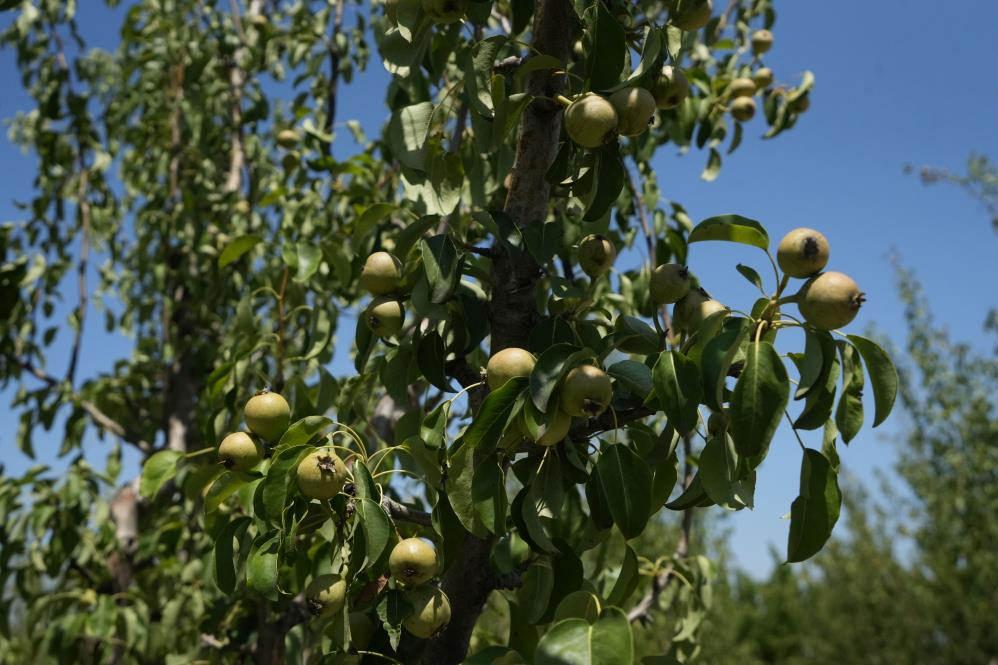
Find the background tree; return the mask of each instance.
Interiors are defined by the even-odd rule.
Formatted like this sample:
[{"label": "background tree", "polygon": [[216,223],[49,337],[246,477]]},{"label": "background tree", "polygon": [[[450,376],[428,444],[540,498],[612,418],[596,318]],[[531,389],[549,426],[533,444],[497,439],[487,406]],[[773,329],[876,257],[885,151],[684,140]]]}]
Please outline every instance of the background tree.
[{"label": "background tree", "polygon": [[[788,560],[805,560],[827,541],[840,509],[834,441],[856,437],[862,420],[865,363],[878,425],[892,407],[897,376],[885,354],[868,339],[830,334],[854,316],[862,296],[848,278],[829,271],[789,296],[788,281],[824,268],[828,246],[814,231],[779,247],[769,288],[753,267],[738,267],[763,297],[728,310],[684,270],[692,242],[727,240],[770,252],[763,225],[733,214],[694,224],[680,203],[662,200],[649,160],[662,144],[707,150],[704,179],[717,177],[723,144],[735,151],[760,98],[769,138],[792,128],[809,105],[810,75],[791,88],[762,66],[776,13],[768,0],[733,1],[715,15],[709,2],[401,2],[375,6],[322,2],[139,0],[129,6],[115,53],[86,49],[71,2],[24,3],[5,34],[36,107],[14,119],[13,136],[39,158],[35,191],[22,221],[2,232],[0,381],[17,384],[21,451],[33,455],[32,433],[65,418],[63,454],[76,457],[64,475],[36,467],[20,478],[2,477],[4,658],[13,662],[74,659],[82,662],[329,661],[463,662],[473,641],[478,662],[630,662],[639,654],[651,663],[692,659],[710,598],[711,562],[690,549],[695,507],[751,505],[755,479],[792,389],[773,342],[780,330],[803,325],[781,309],[800,300],[808,343],[790,358],[799,366],[797,430],[824,429],[822,451],[803,446],[801,495],[793,505]],[[391,78],[384,131],[345,159],[331,152],[342,85],[367,62],[372,37]],[[104,314],[104,327],[135,339],[131,356],[90,377],[77,372],[91,304]],[[97,471],[78,456],[88,430],[130,445],[145,459],[141,479],[119,485],[120,449]],[[639,552],[646,525],[664,507],[681,513],[674,552]],[[667,606],[677,619],[668,645],[635,655],[634,630]],[[353,374],[330,373],[340,322],[355,317]],[[517,347],[530,352],[526,367],[498,366],[482,379],[489,356]],[[428,562],[398,553],[397,543],[417,534],[436,543]],[[252,396],[268,386],[269,408],[245,411],[254,438],[232,438]],[[615,290],[609,276],[618,249],[639,247],[644,259],[617,269]],[[69,282],[77,295],[67,331],[54,316]],[[51,366],[59,348],[69,348],[65,372]],[[508,620],[478,621],[486,604]]]}]

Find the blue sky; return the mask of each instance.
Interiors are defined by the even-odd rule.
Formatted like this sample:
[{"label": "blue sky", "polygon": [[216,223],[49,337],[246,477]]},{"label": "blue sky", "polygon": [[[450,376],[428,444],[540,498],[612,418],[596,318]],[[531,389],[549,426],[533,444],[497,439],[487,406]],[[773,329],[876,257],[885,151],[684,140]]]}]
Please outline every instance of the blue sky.
[{"label": "blue sky", "polygon": [[[922,280],[935,315],[959,338],[987,351],[981,326],[988,307],[995,305],[997,240],[980,206],[956,187],[926,187],[901,171],[905,163],[961,170],[971,150],[998,157],[998,79],[994,77],[998,51],[994,38],[998,6],[993,0],[966,0],[944,3],[928,0],[809,2],[778,1],[775,46],[766,59],[780,81],[795,82],[806,68],[817,75],[811,109],[794,130],[772,141],[762,141],[763,123],[750,124],[741,148],[726,160],[719,179],[710,184],[698,179],[706,155],[696,152],[680,157],[667,145],[655,160],[663,194],[684,204],[695,220],[733,211],[762,221],[775,239],[796,225],[822,229],[832,246],[830,268],[851,274],[867,293],[868,303],[851,329],[858,332],[873,328],[902,344],[903,321],[888,257],[892,252]],[[755,510],[736,513],[725,524],[733,530],[731,546],[739,564],[757,575],[771,567],[770,546],[784,551],[788,523],[781,520],[796,495],[801,452],[789,431],[781,430],[759,475]],[[689,264],[715,296],[734,307],[747,308],[754,291],[733,269],[735,262],[749,263],[767,275],[765,257],[751,248],[704,243],[693,247]],[[898,415],[878,431],[865,430],[842,454],[845,472],[875,489],[875,472],[889,470],[898,451],[894,442],[905,423]],[[386,113],[381,101],[388,76],[377,61],[343,93],[339,119],[360,119],[370,134],[376,132]],[[4,138],[0,140],[0,221],[20,218],[11,201],[30,197],[33,163]],[[106,337],[92,311],[79,376],[109,369],[114,359],[130,353],[129,340]],[[20,87],[13,51],[0,51],[0,117],[7,118],[30,106]],[[82,32],[94,46],[113,48],[121,11],[110,12],[95,2],[81,13]],[[0,412],[0,461],[14,474],[31,464],[13,446],[17,423],[8,409]],[[50,435],[36,435],[36,450],[43,455],[58,449],[58,425]],[[88,458],[98,465],[111,446],[93,442]],[[336,151],[342,158],[351,148],[348,131],[340,131]],[[64,368],[65,347],[53,351],[52,368]],[[341,356],[334,364],[338,374],[352,371]],[[7,389],[0,397],[6,404],[13,392]]]}]

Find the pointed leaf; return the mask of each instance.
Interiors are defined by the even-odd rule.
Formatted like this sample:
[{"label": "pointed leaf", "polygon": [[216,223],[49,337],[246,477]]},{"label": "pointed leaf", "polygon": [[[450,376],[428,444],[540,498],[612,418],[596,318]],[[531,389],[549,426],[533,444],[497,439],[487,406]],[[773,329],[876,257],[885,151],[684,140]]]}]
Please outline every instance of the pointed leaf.
[{"label": "pointed leaf", "polygon": [[807,449],[804,453],[801,470],[800,493],[793,503],[791,510],[791,523],[789,535],[787,562],[797,562],[806,560],[818,552],[829,538],[839,515],[841,500],[841,495],[837,480],[837,475],[826,458],[817,450]]},{"label": "pointed leaf", "polygon": [[765,453],[781,420],[789,398],[789,382],[785,367],[777,351],[770,342],[760,341],[749,344],[744,367],[732,394],[729,410],[730,420],[730,431],[738,454],[748,457],[756,457]]}]

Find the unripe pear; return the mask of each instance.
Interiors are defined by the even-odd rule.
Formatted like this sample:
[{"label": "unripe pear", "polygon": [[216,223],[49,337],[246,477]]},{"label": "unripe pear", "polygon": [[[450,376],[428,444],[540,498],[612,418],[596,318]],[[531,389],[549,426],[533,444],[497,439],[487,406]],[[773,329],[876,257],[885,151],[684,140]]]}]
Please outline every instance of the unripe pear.
[{"label": "unripe pear", "polygon": [[660,265],[651,272],[649,283],[649,292],[653,302],[659,305],[676,303],[688,293],[691,285],[690,275],[688,269],[680,264],[671,263]]},{"label": "unripe pear", "polygon": [[401,303],[398,299],[388,296],[381,296],[376,298],[369,304],[364,313],[365,321],[372,334],[381,338],[388,338],[397,335],[402,329],[405,317],[405,313]]},{"label": "unripe pear", "polygon": [[685,31],[695,31],[703,27],[710,21],[712,13],[712,0],[676,0],[674,10],[669,14],[672,24]]},{"label": "unripe pear", "polygon": [[751,120],[754,116],[756,111],[756,104],[753,98],[749,97],[737,97],[731,101],[730,108],[731,115],[737,120],[743,122]]},{"label": "unripe pear", "polygon": [[[565,439],[569,432],[572,422],[571,416],[558,409],[552,416],[546,430],[533,442],[544,447],[556,445]],[[523,431],[529,434],[529,430],[524,426]]]},{"label": "unripe pear", "polygon": [[413,609],[411,614],[403,620],[403,625],[407,631],[417,637],[425,639],[433,636],[439,632],[449,623],[451,616],[451,609],[448,597],[440,588],[428,586],[422,586],[409,591],[406,595],[406,600]]},{"label": "unripe pear", "polygon": [[843,327],[851,322],[856,316],[865,300],[865,296],[856,283],[848,276],[840,272],[830,271],[811,278],[802,288],[798,296],[797,304],[801,314],[808,323],[818,329],[828,331]]},{"label": "unripe pear", "polygon": [[652,93],[642,87],[630,87],[619,90],[611,95],[609,100],[618,115],[618,134],[625,136],[638,136],[646,131],[656,111],[656,102]]},{"label": "unripe pear", "polygon": [[348,474],[346,467],[342,460],[331,450],[326,449],[314,452],[305,457],[298,465],[296,473],[297,484],[303,495],[311,499],[326,500],[335,496],[341,491],[347,480]]},{"label": "unripe pear", "polygon": [[314,578],[307,587],[305,593],[310,608],[314,614],[320,614],[331,616],[341,612],[346,600],[347,583],[339,574],[323,574]]},{"label": "unripe pear", "polygon": [[234,203],[234,211],[239,214],[244,215],[248,215],[251,211],[251,207],[249,203],[246,199],[240,199]]},{"label": "unripe pear", "polygon": [[265,390],[253,396],[246,404],[244,410],[244,418],[250,430],[267,441],[278,441],[287,429],[290,422],[291,411],[287,401],[278,393]]},{"label": "unripe pear", "polygon": [[360,274],[360,286],[374,295],[384,295],[397,291],[401,283],[402,275],[402,263],[393,255],[384,251],[379,251],[371,254],[366,260]]},{"label": "unripe pear", "polygon": [[728,87],[728,93],[732,98],[743,97],[752,97],[756,92],[757,88],[755,82],[750,78],[744,77],[740,77],[732,80]]},{"label": "unripe pear", "polygon": [[802,227],[791,231],[782,238],[777,248],[777,261],[782,271],[791,277],[800,278],[808,277],[821,271],[827,263],[829,258],[829,243],[823,234],[815,230]]},{"label": "unripe pear", "polygon": [[710,298],[699,290],[691,290],[685,297],[676,303],[674,310],[673,323],[677,329],[692,332],[696,331],[704,320],[715,314],[728,311],[728,308],[718,301]]},{"label": "unripe pear", "polygon": [[462,19],[468,10],[469,0],[422,0],[422,7],[424,11],[435,24],[450,24]]},{"label": "unripe pear", "polygon": [[490,390],[496,390],[502,387],[510,379],[516,377],[527,377],[532,372],[536,362],[534,356],[524,349],[511,347],[499,351],[490,358],[486,367],[487,382]]},{"label": "unripe pear", "polygon": [[299,144],[300,138],[296,130],[290,129],[284,129],[279,132],[277,136],[277,142],[280,147],[287,149],[293,149]]},{"label": "unripe pear", "polygon": [[598,148],[615,137],[618,124],[618,116],[612,104],[601,96],[589,93],[573,101],[564,111],[564,122],[566,131],[571,139],[577,144],[586,148]]},{"label": "unripe pear", "polygon": [[616,258],[616,249],[612,242],[605,236],[597,234],[590,234],[580,242],[578,252],[579,264],[584,273],[591,278],[595,278],[609,272]]},{"label": "unripe pear", "polygon": [[774,77],[773,70],[767,67],[762,67],[755,71],[753,75],[753,79],[758,89],[764,89],[769,87],[773,83]]},{"label": "unripe pear", "polygon": [[612,387],[610,378],[604,371],[597,367],[590,365],[581,365],[570,370],[564,379],[561,387],[560,400],[561,410],[570,416],[583,417],[589,418],[598,416],[604,412],[611,402],[612,396]]},{"label": "unripe pear", "polygon": [[432,546],[422,539],[418,538],[407,538],[400,541],[393,549],[389,558],[389,568],[392,576],[405,586],[412,587],[422,585],[434,577],[438,571],[438,563],[436,551]]},{"label": "unripe pear", "polygon": [[763,29],[753,32],[751,39],[752,50],[754,54],[759,55],[763,54],[769,51],[773,44],[773,35],[769,30]]},{"label": "unripe pear", "polygon": [[651,90],[658,109],[668,109],[676,107],[686,99],[689,93],[689,82],[682,70],[677,67],[667,65],[662,68],[660,75],[653,85]]},{"label": "unripe pear", "polygon": [[257,465],[262,459],[262,452],[261,447],[251,436],[244,432],[235,432],[226,436],[219,445],[217,453],[220,461],[226,469],[241,471],[246,471]]}]

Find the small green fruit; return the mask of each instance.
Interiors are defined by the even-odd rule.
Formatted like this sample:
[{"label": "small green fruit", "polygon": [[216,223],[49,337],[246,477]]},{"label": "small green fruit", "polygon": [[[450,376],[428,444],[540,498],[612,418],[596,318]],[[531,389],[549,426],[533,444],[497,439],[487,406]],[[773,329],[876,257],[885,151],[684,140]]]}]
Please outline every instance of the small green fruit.
[{"label": "small green fruit", "polygon": [[813,277],[803,286],[798,297],[798,307],[805,320],[815,328],[828,331],[844,327],[854,319],[865,300],[865,296],[853,279],[840,272],[829,271]]},{"label": "small green fruit", "polygon": [[299,463],[296,473],[297,484],[303,495],[311,499],[326,500],[335,496],[340,492],[347,481],[348,473],[343,461],[331,450],[319,450],[308,455]]},{"label": "small green fruit", "polygon": [[422,7],[424,11],[435,24],[450,24],[461,20],[467,12],[469,4],[469,0],[422,0]]},{"label": "small green fruit", "polygon": [[330,616],[341,612],[345,604],[347,587],[346,581],[339,574],[324,574],[314,578],[306,589],[305,594],[310,608],[314,614],[320,614]]},{"label": "small green fruit", "polygon": [[651,272],[649,283],[649,292],[654,303],[660,305],[676,303],[686,295],[689,291],[691,283],[689,271],[686,267],[679,264],[672,263],[660,265]]},{"label": "small green fruit", "polygon": [[732,80],[728,87],[728,93],[732,98],[745,97],[752,97],[756,92],[757,88],[753,79],[745,77],[740,77]]},{"label": "small green fruit", "polygon": [[609,100],[618,115],[618,134],[625,136],[638,136],[646,131],[656,111],[656,101],[651,92],[641,87],[630,87],[619,90],[611,95]]},{"label": "small green fruit", "polygon": [[449,623],[451,616],[451,609],[448,597],[440,588],[424,586],[413,589],[406,594],[406,599],[413,609],[412,613],[403,621],[403,625],[407,631],[417,637],[425,639],[433,636],[442,630]]},{"label": "small green fruit", "polygon": [[579,245],[578,252],[579,264],[584,273],[591,278],[595,278],[609,272],[616,258],[616,250],[614,245],[607,237],[597,234],[591,234],[582,239]]},{"label": "small green fruit", "polygon": [[436,550],[425,541],[419,538],[407,538],[400,541],[392,550],[389,560],[389,568],[392,576],[405,586],[412,587],[422,585],[434,577],[438,571],[438,563]]},{"label": "small green fruit", "polygon": [[[569,432],[572,422],[572,417],[558,409],[553,415],[547,427],[534,442],[539,445],[546,447],[556,445],[565,439]],[[522,431],[526,433],[529,438],[529,429],[523,423]]]},{"label": "small green fruit", "polygon": [[284,434],[290,422],[291,411],[287,401],[280,394],[264,390],[253,396],[246,404],[244,410],[244,418],[250,430],[267,441],[277,441]]},{"label": "small green fruit", "polygon": [[753,79],[758,89],[764,89],[769,87],[773,83],[774,77],[773,70],[767,67],[761,67],[753,75]]},{"label": "small green fruit", "polygon": [[660,76],[653,85],[651,90],[658,109],[668,109],[676,107],[688,97],[690,87],[689,82],[682,70],[667,64],[662,69]]},{"label": "small green fruit", "polygon": [[712,13],[712,0],[676,0],[674,8],[670,15],[672,24],[685,31],[695,31],[703,27],[710,21]]},{"label": "small green fruit", "polygon": [[825,236],[816,230],[802,227],[792,230],[781,239],[777,251],[777,261],[782,271],[791,277],[800,278],[809,277],[821,271],[827,263],[829,258],[829,244]]},{"label": "small green fruit", "polygon": [[300,141],[300,137],[296,131],[292,129],[284,129],[279,132],[277,136],[277,142],[280,147],[287,149],[292,149],[298,146]]},{"label": "small green fruit", "polygon": [[673,326],[678,330],[689,332],[695,332],[704,320],[716,313],[729,311],[723,304],[710,298],[701,289],[690,290],[688,294],[675,304],[673,312]]},{"label": "small green fruit", "polygon": [[524,349],[511,347],[499,351],[492,356],[487,363],[486,372],[487,382],[490,390],[494,391],[502,387],[510,379],[516,377],[527,377],[532,372],[536,362],[534,356]]},{"label": "small green fruit", "polygon": [[612,385],[609,377],[603,370],[591,365],[581,365],[570,370],[564,379],[561,387],[560,406],[562,411],[571,416],[591,418],[598,416],[604,412],[611,402],[612,396]]},{"label": "small green fruit", "polygon": [[397,291],[401,283],[402,275],[402,263],[393,255],[384,251],[379,251],[371,254],[365,262],[360,275],[360,286],[374,295],[384,295]]},{"label": "small green fruit", "polygon": [[219,445],[217,453],[220,461],[225,468],[238,471],[246,471],[257,465],[262,459],[262,448],[251,436],[244,432],[235,432],[226,436]]},{"label": "small green fruit", "polygon": [[405,317],[405,313],[401,303],[398,299],[388,296],[380,296],[372,301],[365,311],[364,317],[370,331],[376,336],[382,338],[388,338],[397,335],[402,329]]},{"label": "small green fruit", "polygon": [[612,104],[601,96],[589,93],[577,99],[565,109],[564,116],[565,129],[571,139],[577,144],[586,148],[597,148],[612,140],[616,134],[618,123],[618,116]]},{"label": "small green fruit", "polygon": [[756,104],[753,98],[749,97],[738,97],[731,101],[730,108],[731,115],[737,120],[743,122],[751,120],[754,116],[756,111]]},{"label": "small green fruit", "polygon": [[249,203],[246,199],[240,199],[234,203],[234,210],[237,214],[244,215],[248,215],[251,211],[251,207]]},{"label": "small green fruit", "polygon": [[773,42],[773,34],[768,30],[762,29],[756,31],[752,34],[751,41],[752,50],[754,54],[759,55],[766,53],[772,48]]},{"label": "small green fruit", "polygon": [[282,166],[286,174],[291,174],[299,168],[300,164],[300,157],[296,150],[286,154],[282,159]]}]

